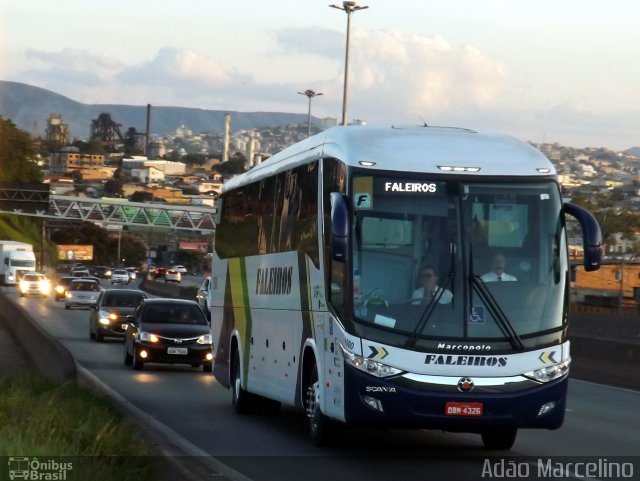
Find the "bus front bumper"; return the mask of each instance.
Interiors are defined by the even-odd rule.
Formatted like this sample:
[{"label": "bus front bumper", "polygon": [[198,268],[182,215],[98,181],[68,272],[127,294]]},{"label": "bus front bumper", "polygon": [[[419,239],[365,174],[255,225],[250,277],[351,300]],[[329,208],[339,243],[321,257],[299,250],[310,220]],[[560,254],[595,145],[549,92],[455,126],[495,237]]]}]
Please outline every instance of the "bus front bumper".
[{"label": "bus front bumper", "polygon": [[429,381],[424,383],[421,376],[408,377],[402,376],[384,379],[374,377],[347,365],[345,369],[345,393],[351,393],[345,396],[345,417],[348,424],[392,428],[414,428],[437,429],[456,432],[481,432],[489,428],[536,428],[557,429],[563,424],[568,382],[568,376],[542,384],[519,377],[502,379],[496,377],[494,385],[486,384],[486,378],[476,379],[480,385],[467,392],[460,392],[457,379],[453,385],[450,378],[443,378],[443,383],[439,384],[436,376],[423,377]]}]

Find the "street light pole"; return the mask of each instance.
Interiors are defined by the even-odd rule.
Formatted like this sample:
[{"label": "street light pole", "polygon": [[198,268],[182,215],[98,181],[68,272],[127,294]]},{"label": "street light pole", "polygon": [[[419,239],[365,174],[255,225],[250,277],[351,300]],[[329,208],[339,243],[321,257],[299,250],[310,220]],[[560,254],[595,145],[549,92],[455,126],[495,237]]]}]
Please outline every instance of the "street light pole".
[{"label": "street light pole", "polygon": [[323,95],[322,93],[315,92],[314,90],[308,89],[303,92],[298,92],[298,94],[304,95],[308,97],[308,119],[307,123],[308,129],[308,138],[311,134],[311,100],[313,97]]},{"label": "street light pole", "polygon": [[349,59],[350,41],[350,32],[351,14],[356,11],[369,8],[368,6],[358,6],[355,1],[350,1],[344,0],[341,6],[333,4],[329,5],[330,7],[345,11],[347,15],[346,47],[345,50],[345,64],[344,77],[343,96],[342,115],[341,124],[346,127],[347,110],[348,88]]}]

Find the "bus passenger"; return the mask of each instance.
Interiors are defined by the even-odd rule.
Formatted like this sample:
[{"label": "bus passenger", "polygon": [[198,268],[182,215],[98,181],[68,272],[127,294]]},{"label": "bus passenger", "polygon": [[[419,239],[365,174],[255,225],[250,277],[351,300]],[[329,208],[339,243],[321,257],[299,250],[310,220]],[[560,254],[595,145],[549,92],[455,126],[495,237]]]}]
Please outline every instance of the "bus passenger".
[{"label": "bus passenger", "polygon": [[417,305],[427,305],[433,297],[439,297],[438,304],[447,304],[451,303],[453,296],[452,292],[447,289],[443,289],[437,285],[438,277],[434,266],[429,265],[421,267],[419,278],[421,286],[414,291],[412,297],[412,304]]}]

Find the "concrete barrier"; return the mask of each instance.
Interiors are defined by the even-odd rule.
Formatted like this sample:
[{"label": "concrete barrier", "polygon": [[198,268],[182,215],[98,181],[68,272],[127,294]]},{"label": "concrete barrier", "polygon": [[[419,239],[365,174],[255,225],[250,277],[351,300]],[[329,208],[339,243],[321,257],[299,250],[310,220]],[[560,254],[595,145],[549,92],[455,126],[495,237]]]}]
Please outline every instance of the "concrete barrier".
[{"label": "concrete barrier", "polygon": [[620,312],[614,309],[608,309],[595,312],[572,312],[569,317],[572,361],[571,375],[575,378],[633,389],[640,389],[640,316],[635,313]]},{"label": "concrete barrier", "polygon": [[0,291],[0,315],[5,323],[11,330],[33,364],[40,371],[48,377],[59,382],[76,381],[77,377],[77,370],[75,360],[69,351],[54,337],[41,327],[23,307],[10,301],[6,296],[4,292]]}]

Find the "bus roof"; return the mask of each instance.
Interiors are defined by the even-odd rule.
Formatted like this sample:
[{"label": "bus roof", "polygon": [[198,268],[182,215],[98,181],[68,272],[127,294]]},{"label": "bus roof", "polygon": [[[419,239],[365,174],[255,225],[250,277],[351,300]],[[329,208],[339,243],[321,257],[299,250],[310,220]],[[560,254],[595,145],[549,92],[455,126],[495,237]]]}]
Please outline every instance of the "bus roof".
[{"label": "bus roof", "polygon": [[544,177],[555,176],[556,172],[550,161],[539,151],[527,143],[511,137],[492,133],[482,133],[468,129],[424,126],[408,127],[341,126],[334,127],[288,147],[247,172],[231,179],[224,184],[223,192],[261,179],[323,157],[336,157],[349,166],[364,167],[361,162],[372,162],[370,169],[402,172],[447,173],[442,167],[480,169],[474,172],[468,170],[463,173],[474,176],[513,176]]}]

